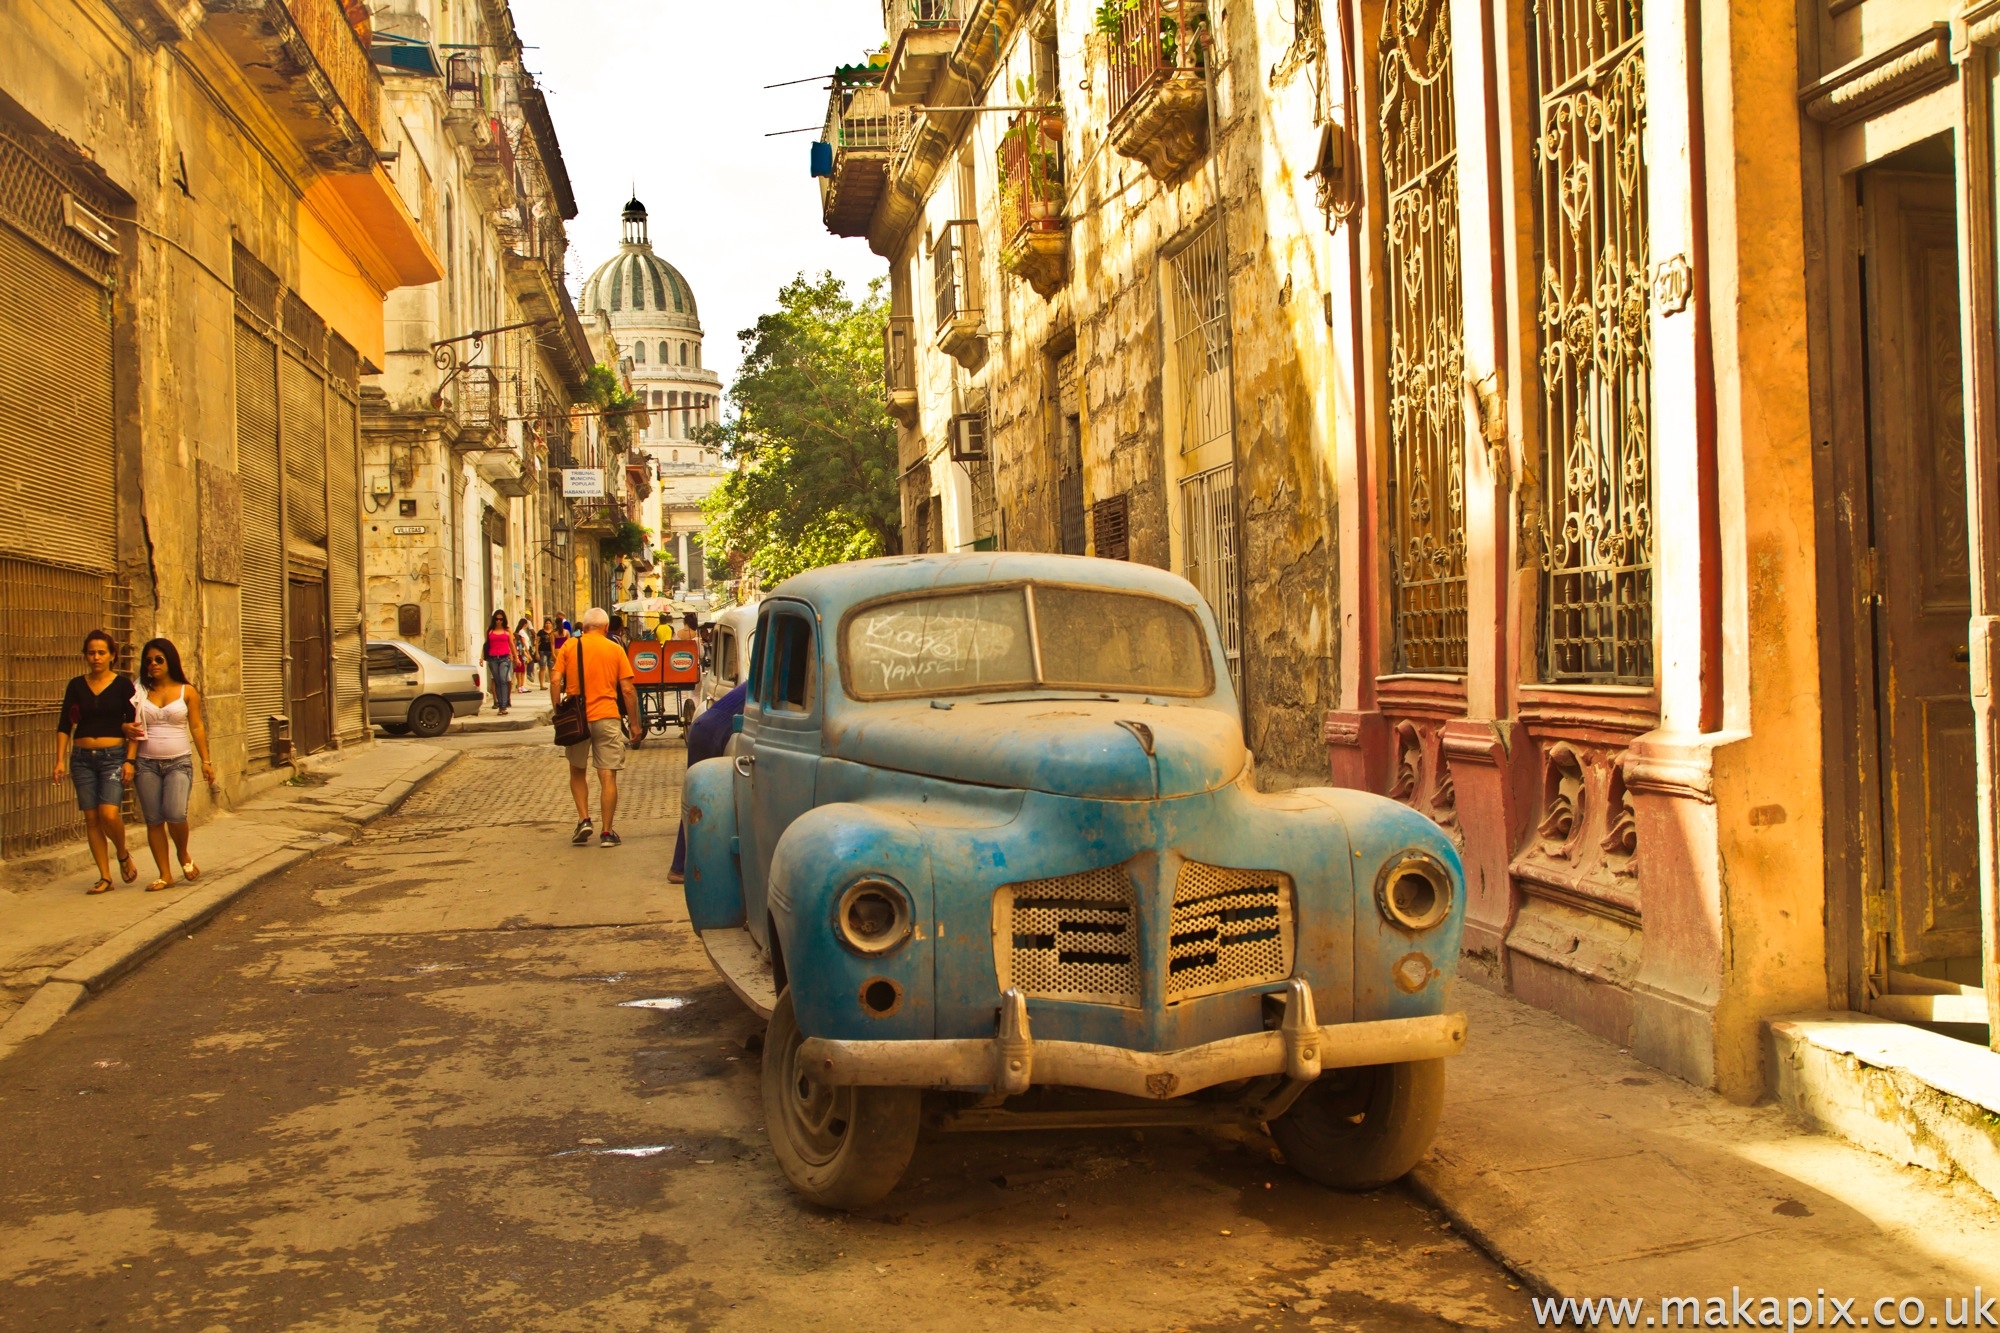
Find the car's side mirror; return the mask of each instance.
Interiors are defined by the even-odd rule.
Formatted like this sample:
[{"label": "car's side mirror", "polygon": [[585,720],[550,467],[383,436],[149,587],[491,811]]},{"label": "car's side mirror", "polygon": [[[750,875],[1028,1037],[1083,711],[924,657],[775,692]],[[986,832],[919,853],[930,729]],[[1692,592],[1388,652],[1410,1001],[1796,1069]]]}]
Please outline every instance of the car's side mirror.
[{"label": "car's side mirror", "polygon": [[740,713],[736,713],[731,720],[731,728],[732,734],[737,734],[742,732],[744,724],[744,716]]}]

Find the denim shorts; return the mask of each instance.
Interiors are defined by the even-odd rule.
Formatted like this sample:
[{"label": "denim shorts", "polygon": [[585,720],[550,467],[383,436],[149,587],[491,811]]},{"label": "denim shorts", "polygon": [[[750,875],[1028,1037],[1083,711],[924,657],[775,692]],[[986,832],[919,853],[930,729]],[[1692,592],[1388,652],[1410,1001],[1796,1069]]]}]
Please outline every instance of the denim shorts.
[{"label": "denim shorts", "polygon": [[194,761],[190,754],[171,759],[137,758],[134,781],[138,800],[147,826],[187,823],[189,801],[194,778]]},{"label": "denim shorts", "polygon": [[122,768],[125,758],[125,747],[121,745],[96,749],[72,748],[69,761],[70,774],[77,796],[79,810],[88,811],[104,806],[121,806],[124,794]]}]

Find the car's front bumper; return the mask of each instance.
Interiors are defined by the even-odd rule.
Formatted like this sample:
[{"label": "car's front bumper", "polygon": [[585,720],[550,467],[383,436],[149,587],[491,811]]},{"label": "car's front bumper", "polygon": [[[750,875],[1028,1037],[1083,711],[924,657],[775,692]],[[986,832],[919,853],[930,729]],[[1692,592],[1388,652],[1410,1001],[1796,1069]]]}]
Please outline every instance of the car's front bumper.
[{"label": "car's front bumper", "polygon": [[1289,986],[1282,1026],[1168,1052],[1145,1052],[1096,1043],[1034,1040],[1029,1031],[1025,1001],[1018,989],[1005,992],[993,1039],[844,1040],[809,1038],[798,1048],[797,1069],[819,1082],[837,1086],[900,1086],[1019,1094],[1032,1085],[1068,1086],[1162,1100],[1241,1080],[1281,1075],[1295,1081],[1310,1081],[1328,1069],[1422,1061],[1452,1056],[1462,1050],[1468,1023],[1462,1013],[1318,1026],[1309,988],[1296,981]]}]

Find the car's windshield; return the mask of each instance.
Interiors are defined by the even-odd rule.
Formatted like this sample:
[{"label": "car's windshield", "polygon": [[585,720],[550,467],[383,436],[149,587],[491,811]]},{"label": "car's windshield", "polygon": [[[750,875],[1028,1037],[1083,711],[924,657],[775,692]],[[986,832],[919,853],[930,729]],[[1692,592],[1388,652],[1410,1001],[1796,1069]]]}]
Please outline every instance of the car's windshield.
[{"label": "car's windshield", "polygon": [[1149,595],[1082,587],[1036,584],[981,588],[897,600],[863,608],[848,617],[842,645],[847,692],[864,699],[1048,689],[1076,689],[1196,696],[1211,692],[1213,680],[1201,624],[1189,608]]}]

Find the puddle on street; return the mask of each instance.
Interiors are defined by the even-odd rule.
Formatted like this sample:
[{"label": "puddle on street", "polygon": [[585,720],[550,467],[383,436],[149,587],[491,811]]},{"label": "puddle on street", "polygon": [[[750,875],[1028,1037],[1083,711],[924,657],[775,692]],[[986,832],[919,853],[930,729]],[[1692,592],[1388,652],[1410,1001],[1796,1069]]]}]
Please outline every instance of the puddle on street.
[{"label": "puddle on street", "polygon": [[559,1151],[549,1155],[554,1158],[584,1155],[616,1156],[636,1158],[649,1158],[670,1151],[673,1145],[637,1145],[613,1147],[582,1147]]},{"label": "puddle on street", "polygon": [[619,1002],[619,1007],[629,1007],[659,1010],[675,1010],[685,1007],[689,1001],[679,997],[660,997]]}]

